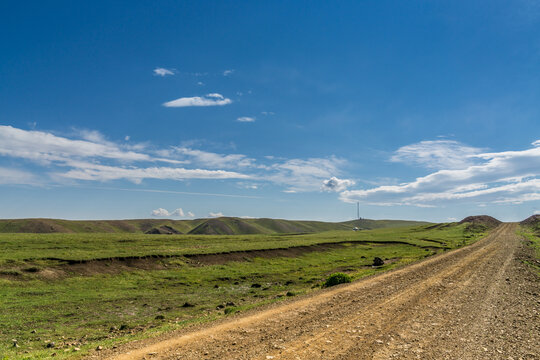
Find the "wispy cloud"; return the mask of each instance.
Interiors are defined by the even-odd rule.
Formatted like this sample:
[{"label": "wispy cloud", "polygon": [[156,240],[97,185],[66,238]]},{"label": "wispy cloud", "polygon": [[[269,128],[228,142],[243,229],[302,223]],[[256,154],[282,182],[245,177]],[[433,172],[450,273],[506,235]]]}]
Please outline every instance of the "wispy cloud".
[{"label": "wispy cloud", "polygon": [[66,172],[52,173],[55,177],[78,180],[95,181],[107,181],[125,179],[137,183],[139,183],[145,179],[176,180],[195,179],[250,179],[252,176],[235,172],[219,170],[193,169],[162,167],[128,168],[115,166],[99,165],[88,163],[81,163],[77,164],[71,163],[71,166],[79,165],[75,168]]},{"label": "wispy cloud", "polygon": [[474,164],[476,160],[474,156],[483,152],[483,149],[473,147],[465,145],[457,141],[447,140],[437,140],[433,141],[422,141],[418,143],[400,147],[390,159],[394,162],[400,162],[428,167],[436,169],[455,169]]},{"label": "wispy cloud", "polygon": [[14,185],[19,185],[23,184],[28,185],[36,185],[40,183],[37,177],[31,173],[28,172],[10,168],[0,167],[0,185],[5,185],[9,184]]},{"label": "wispy cloud", "polygon": [[75,140],[62,137],[46,132],[40,131],[29,131],[11,127],[12,126],[0,126],[0,155],[27,159],[42,162],[58,161],[63,162],[74,159],[81,158],[102,158],[113,159],[121,161],[148,161],[152,159],[149,155],[123,149],[117,145],[103,141],[103,137],[94,132],[87,132],[86,137],[94,140]]},{"label": "wispy cloud", "polygon": [[[430,206],[443,205],[453,201],[487,203],[518,203],[537,200],[540,192],[540,148],[534,142],[535,147],[520,151],[510,151],[495,153],[481,153],[470,156],[479,162],[473,165],[463,164],[462,168],[442,169],[408,183],[398,185],[382,186],[364,190],[353,190],[341,192],[340,198],[344,201],[349,202],[359,201],[376,205],[401,205]],[[449,164],[456,165],[456,161]]]},{"label": "wispy cloud", "polygon": [[241,154],[221,154],[205,151],[193,149],[186,147],[173,147],[173,153],[179,154],[185,156],[195,163],[204,166],[214,168],[240,168],[252,166],[254,165],[255,160]]},{"label": "wispy cloud", "polygon": [[256,118],[254,117],[242,116],[244,117],[238,117],[237,120],[239,122],[255,122]]},{"label": "wispy cloud", "polygon": [[222,217],[225,215],[221,212],[210,212],[208,216],[211,217],[215,218],[218,217]]},{"label": "wispy cloud", "polygon": [[185,97],[170,101],[163,104],[163,106],[168,107],[198,107],[217,106],[221,106],[231,104],[232,100],[224,97],[223,95],[216,93],[212,93],[201,97]]},{"label": "wispy cloud", "polygon": [[176,71],[175,69],[169,69],[161,67],[158,67],[153,70],[154,75],[163,77],[173,75],[175,75]]},{"label": "wispy cloud", "polygon": [[228,76],[232,75],[235,71],[234,69],[228,69],[223,72],[223,76]]},{"label": "wispy cloud", "polygon": [[340,189],[351,184],[350,180],[338,179],[345,161],[336,157],[300,159],[287,159],[270,156],[259,160],[237,153],[223,154],[181,146],[171,146],[167,148],[156,148],[149,143],[143,144],[109,141],[100,132],[89,130],[76,130],[75,134],[79,139],[56,135],[50,132],[18,129],[10,126],[0,126],[0,156],[27,160],[42,167],[39,178],[30,172],[0,169],[1,183],[15,182],[27,183],[32,180],[42,184],[90,182],[106,182],[125,180],[138,184],[147,179],[181,181],[191,179],[250,181],[247,187],[252,191],[258,189],[260,184],[267,183],[285,187],[286,191],[292,192],[319,191],[332,188]]}]

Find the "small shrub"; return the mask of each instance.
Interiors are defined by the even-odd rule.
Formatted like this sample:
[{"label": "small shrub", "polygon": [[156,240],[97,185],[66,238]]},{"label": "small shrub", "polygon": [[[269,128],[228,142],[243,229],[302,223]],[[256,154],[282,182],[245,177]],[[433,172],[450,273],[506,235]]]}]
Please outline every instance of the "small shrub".
[{"label": "small shrub", "polygon": [[287,297],[297,296],[295,295],[297,294],[291,291],[288,291],[286,294]]},{"label": "small shrub", "polygon": [[225,308],[224,313],[225,315],[230,314],[236,312],[236,308],[232,307],[227,307],[229,308]]},{"label": "small shrub", "polygon": [[342,273],[335,273],[331,275],[330,275],[324,284],[324,287],[329,287],[344,283],[350,283],[352,280],[350,276],[346,274]]}]

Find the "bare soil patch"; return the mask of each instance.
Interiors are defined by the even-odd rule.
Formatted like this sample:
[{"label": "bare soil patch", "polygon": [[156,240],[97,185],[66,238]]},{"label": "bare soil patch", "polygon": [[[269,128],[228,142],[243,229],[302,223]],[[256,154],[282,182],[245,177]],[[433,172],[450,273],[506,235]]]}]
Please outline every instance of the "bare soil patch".
[{"label": "bare soil patch", "polygon": [[494,228],[500,225],[502,222],[490,216],[486,215],[478,215],[476,216],[469,216],[460,221],[460,224],[465,223],[470,223],[473,225],[479,225],[484,226],[489,229]]}]

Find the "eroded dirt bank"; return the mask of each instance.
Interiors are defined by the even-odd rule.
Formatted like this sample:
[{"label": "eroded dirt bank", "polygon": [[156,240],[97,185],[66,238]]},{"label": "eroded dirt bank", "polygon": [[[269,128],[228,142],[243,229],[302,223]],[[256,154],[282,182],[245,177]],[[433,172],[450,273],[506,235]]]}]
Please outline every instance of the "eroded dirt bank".
[{"label": "eroded dirt bank", "polygon": [[395,271],[329,290],[301,299],[197,329],[171,335],[166,339],[129,344],[112,352],[96,352],[93,357],[115,359],[448,359],[540,359],[540,283],[538,277],[519,260],[521,252],[526,251],[520,239],[515,233],[517,224],[502,224],[488,237],[471,246],[439,255],[417,264]]}]

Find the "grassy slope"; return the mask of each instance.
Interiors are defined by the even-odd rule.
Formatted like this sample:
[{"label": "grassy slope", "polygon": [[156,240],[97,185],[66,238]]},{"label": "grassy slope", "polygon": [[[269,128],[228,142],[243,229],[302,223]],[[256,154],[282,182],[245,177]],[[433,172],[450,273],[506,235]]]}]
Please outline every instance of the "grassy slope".
[{"label": "grassy slope", "polygon": [[[0,253],[0,353],[10,359],[24,359],[47,358],[56,352],[57,358],[76,357],[86,354],[98,345],[106,346],[185,326],[190,323],[210,320],[225,316],[223,309],[217,310],[216,306],[229,302],[235,303],[228,311],[239,311],[270,302],[277,301],[286,293],[303,294],[317,289],[327,276],[336,271],[344,271],[356,279],[421,259],[434,253],[437,248],[456,248],[476,240],[481,234],[466,233],[466,224],[432,229],[425,226],[395,229],[390,228],[358,232],[340,231],[301,235],[258,235],[224,236],[114,234],[0,234],[0,247],[5,250]],[[2,276],[31,265],[45,270],[52,269],[59,263],[46,258],[91,259],[126,256],[214,253],[236,250],[283,248],[292,246],[353,240],[370,240],[373,244],[349,244],[342,248],[321,252],[308,253],[292,258],[257,258],[242,262],[232,262],[220,265],[192,266],[182,257],[159,260],[164,268],[160,270],[141,270],[111,274],[99,274],[91,276],[70,276],[54,280],[44,280],[35,274],[23,272],[17,276]],[[375,256],[396,261],[379,268],[369,266]],[[55,341],[58,349],[46,349],[44,340]],[[410,244],[376,245],[389,240],[406,242]],[[12,338],[19,340],[19,350],[9,346]],[[72,351],[75,345],[83,350],[76,353]],[[259,289],[250,286],[255,283],[262,284]],[[182,307],[186,302],[195,306]]]},{"label": "grassy slope", "polygon": [[528,262],[536,271],[540,276],[540,264],[539,266],[540,258],[540,218],[536,217],[536,221],[531,221],[528,223],[522,222],[521,234],[527,238],[530,242],[530,246],[535,249],[535,256],[536,264],[534,261]]},{"label": "grassy slope", "polygon": [[370,220],[366,219],[335,223],[312,221],[298,221],[278,219],[245,219],[225,217],[216,219],[174,220],[148,219],[122,220],[101,220],[77,221],[54,219],[26,219],[0,220],[0,233],[143,233],[153,228],[167,225],[183,233],[187,233],[201,227],[194,233],[205,234],[251,234],[258,233],[262,234],[281,233],[308,233],[337,230],[348,230],[355,226],[365,229],[419,225],[425,223],[419,222],[392,220]]}]

